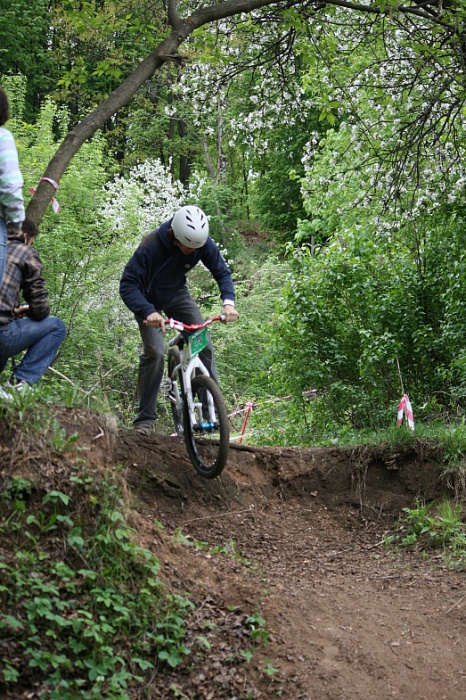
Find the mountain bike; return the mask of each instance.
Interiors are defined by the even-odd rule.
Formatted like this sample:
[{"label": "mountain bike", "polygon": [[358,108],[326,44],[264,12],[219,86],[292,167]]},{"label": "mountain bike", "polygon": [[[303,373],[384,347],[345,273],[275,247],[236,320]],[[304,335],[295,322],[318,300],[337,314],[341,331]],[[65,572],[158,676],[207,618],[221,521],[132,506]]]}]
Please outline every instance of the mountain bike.
[{"label": "mountain bike", "polygon": [[216,321],[222,321],[224,316],[220,315],[206,320],[201,324],[188,325],[173,319],[165,321],[169,328],[181,331],[178,335],[170,340],[167,361],[167,377],[165,381],[176,431],[179,436],[183,436],[189,457],[196,470],[202,477],[211,479],[220,475],[226,465],[229,449],[229,419],[222,394],[218,385],[210,375],[199,355],[208,343],[207,326]]}]

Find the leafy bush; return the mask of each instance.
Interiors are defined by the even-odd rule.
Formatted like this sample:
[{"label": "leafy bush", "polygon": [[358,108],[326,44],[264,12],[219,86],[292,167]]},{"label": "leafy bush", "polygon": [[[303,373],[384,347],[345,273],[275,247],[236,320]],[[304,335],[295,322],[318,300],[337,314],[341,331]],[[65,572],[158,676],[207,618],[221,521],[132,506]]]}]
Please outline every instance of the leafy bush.
[{"label": "leafy bush", "polygon": [[0,691],[11,690],[27,677],[43,698],[54,700],[117,698],[130,698],[130,688],[142,682],[145,672],[158,663],[176,667],[189,651],[183,643],[186,617],[194,605],[183,596],[170,594],[159,579],[159,562],[153,554],[135,543],[134,533],[125,521],[123,504],[116,478],[108,474],[93,475],[85,469],[73,468],[63,480],[63,491],[52,488],[40,493],[26,478],[9,478],[4,481],[0,495],[0,535],[11,543],[0,556],[1,638],[8,641],[8,654],[1,659]]},{"label": "leafy bush", "polygon": [[414,508],[403,508],[405,514],[401,529],[401,534],[395,538],[391,538],[392,542],[398,541],[405,546],[419,546],[423,548],[442,548],[449,563],[456,568],[464,568],[466,560],[466,527],[462,520],[462,508],[460,504],[452,505],[449,501],[445,500],[439,503],[424,503],[417,501]]}]

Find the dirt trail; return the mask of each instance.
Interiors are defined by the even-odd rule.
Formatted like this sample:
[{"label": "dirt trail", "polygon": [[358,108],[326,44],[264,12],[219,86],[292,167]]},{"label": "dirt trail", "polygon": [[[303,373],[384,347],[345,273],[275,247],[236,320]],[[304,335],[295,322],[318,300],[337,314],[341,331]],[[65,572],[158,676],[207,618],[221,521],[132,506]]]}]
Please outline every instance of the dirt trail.
[{"label": "dirt trail", "polygon": [[[416,554],[386,548],[383,535],[394,529],[401,507],[413,505],[416,496],[429,499],[449,494],[434,460],[412,448],[364,450],[232,449],[227,471],[218,479],[208,482],[197,477],[184,455],[182,443],[158,436],[149,437],[142,446],[130,433],[118,439],[118,460],[137,498],[144,523],[160,521],[167,533],[180,534],[193,544],[165,552],[165,566],[176,571],[182,585],[201,598],[210,594],[229,610],[261,610],[271,636],[260,661],[243,668],[245,694],[240,694],[237,685],[217,684],[213,696],[205,686],[191,686],[187,677],[182,691],[191,699],[277,697],[293,700],[379,700],[406,697],[428,700],[457,700],[466,697],[466,656],[462,646],[466,630],[466,591],[464,574],[450,571],[434,552],[427,560]],[[230,556],[214,558],[196,542],[228,551]]]},{"label": "dirt trail", "polygon": [[[232,446],[227,468],[217,480],[199,478],[187,458],[182,440],[157,435],[142,437],[130,432],[117,432],[114,419],[66,409],[57,418],[68,435],[79,433],[76,456],[101,473],[103,468],[115,471],[128,497],[128,515],[142,546],[152,550],[161,564],[161,576],[173,592],[188,596],[196,604],[189,618],[186,643],[192,651],[184,664],[173,671],[158,668],[146,686],[131,690],[131,700],[268,700],[386,700],[390,698],[416,698],[420,700],[463,700],[466,696],[466,585],[464,573],[448,570],[442,557],[433,550],[426,555],[385,546],[385,535],[395,532],[402,507],[414,505],[416,497],[428,500],[454,495],[442,478],[434,454],[423,444],[395,448],[325,449],[287,449]],[[58,484],[66,471],[55,453],[22,431],[16,437],[0,427],[0,460],[7,473]],[[37,698],[25,679],[21,694],[10,700]],[[260,642],[248,656],[253,636]]]}]

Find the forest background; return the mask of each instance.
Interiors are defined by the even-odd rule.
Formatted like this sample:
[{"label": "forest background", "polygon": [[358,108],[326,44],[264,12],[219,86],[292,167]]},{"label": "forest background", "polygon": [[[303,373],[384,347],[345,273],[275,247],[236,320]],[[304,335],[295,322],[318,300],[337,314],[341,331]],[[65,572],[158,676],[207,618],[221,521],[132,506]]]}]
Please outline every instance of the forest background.
[{"label": "forest background", "polygon": [[[66,322],[68,334],[54,365],[41,384],[50,397],[102,402],[128,426],[135,407],[139,334],[131,315],[118,297],[118,284],[124,265],[143,236],[171,216],[179,205],[196,202],[210,215],[211,233],[231,266],[237,290],[240,321],[213,331],[221,384],[231,413],[237,413],[240,426],[247,405],[255,404],[248,424],[248,440],[260,444],[308,445],[344,442],[396,426],[396,413],[401,394],[410,394],[417,424],[464,424],[466,372],[465,157],[464,3],[344,3],[235,1],[203,5],[127,0],[82,2],[45,0],[0,0],[0,82],[10,97],[12,117],[8,125],[16,138],[28,202],[53,161],[60,149],[135,72],[144,58],[158,51],[159,65],[126,102],[89,135],[63,169],[56,195],[61,211],[29,209],[41,225],[37,241],[54,312]],[[218,291],[206,271],[199,267],[190,277],[190,285],[206,316],[219,311]],[[180,53],[160,54],[160,45],[179,30]],[[225,16],[201,25],[202,13],[226,6]],[[200,26],[184,32],[192,16]]]}]

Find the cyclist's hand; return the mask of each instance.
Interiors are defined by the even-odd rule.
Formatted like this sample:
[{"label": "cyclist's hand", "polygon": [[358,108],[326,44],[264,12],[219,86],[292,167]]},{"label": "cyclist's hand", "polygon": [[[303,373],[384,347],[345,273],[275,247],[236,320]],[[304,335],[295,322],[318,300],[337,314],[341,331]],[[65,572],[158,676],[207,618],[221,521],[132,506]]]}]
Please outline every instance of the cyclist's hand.
[{"label": "cyclist's hand", "polygon": [[229,304],[225,304],[223,307],[222,314],[224,318],[223,321],[225,323],[237,321],[239,317],[239,315],[236,309],[233,305]]},{"label": "cyclist's hand", "polygon": [[14,312],[15,318],[24,318],[29,312],[29,305],[23,305],[18,307],[14,308]]},{"label": "cyclist's hand", "polygon": [[157,312],[153,312],[147,317],[146,322],[149,326],[157,328],[161,328],[163,334],[165,331],[165,323],[163,317]]}]

